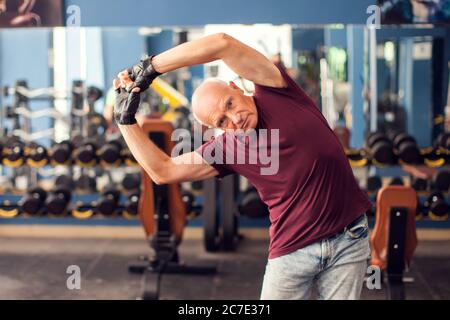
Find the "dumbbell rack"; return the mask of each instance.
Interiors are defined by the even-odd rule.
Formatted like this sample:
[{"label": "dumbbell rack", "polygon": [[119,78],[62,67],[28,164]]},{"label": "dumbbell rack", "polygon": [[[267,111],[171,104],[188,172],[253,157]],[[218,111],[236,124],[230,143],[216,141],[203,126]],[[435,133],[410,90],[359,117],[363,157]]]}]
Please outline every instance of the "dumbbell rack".
[{"label": "dumbbell rack", "polygon": [[[12,134],[19,137],[27,143],[37,139],[54,136],[55,132],[53,128],[31,133],[31,121],[46,117],[55,120],[61,120],[66,126],[70,126],[70,134],[77,130],[84,136],[88,136],[88,118],[93,116],[93,103],[101,96],[101,92],[92,89],[91,86],[87,91],[81,81],[75,81],[71,93],[59,92],[52,88],[45,88],[33,90],[28,89],[25,81],[17,81],[16,86],[12,88],[5,87],[2,91],[4,97],[13,96],[14,100],[12,106],[2,109],[0,125],[3,130],[6,120],[12,119]],[[50,168],[48,163],[34,167],[30,167],[27,160],[20,160],[24,163],[18,163],[10,168],[0,164],[1,171],[11,171],[12,179],[12,189],[4,191],[0,196],[0,202],[4,209],[7,205],[11,208],[16,208],[3,216],[10,217],[17,215],[18,203],[23,195],[14,186],[16,175],[26,176],[27,180],[26,185],[37,185],[38,177],[52,175],[63,166],[54,165]],[[70,115],[64,115],[52,107],[37,111],[31,111],[28,106],[30,100],[40,100],[52,102],[57,99],[71,100],[72,104]],[[16,220],[20,223],[27,221],[32,223],[37,220],[45,222],[61,219],[71,220],[69,216],[63,213],[57,217],[53,216],[49,218],[42,215],[32,217],[25,215],[6,221],[10,223]],[[88,194],[75,194],[72,202],[92,203],[99,198],[98,192]],[[74,167],[82,173],[89,169],[73,164],[73,166],[65,166],[68,173],[72,177]],[[90,110],[86,112],[84,106],[87,101]],[[123,207],[124,195],[120,200],[119,205]],[[1,219],[2,223],[6,222],[5,218]],[[93,99],[93,92],[97,94]]]},{"label": "dumbbell rack", "polygon": [[[370,160],[362,166],[356,165],[353,161],[349,161],[356,176],[358,174],[364,177],[366,181],[370,171],[377,170],[381,177],[386,177],[390,176],[395,177],[405,176],[407,174],[402,170],[400,168],[401,164],[393,164],[384,166],[371,164]],[[450,220],[432,220],[428,218],[422,219],[416,219],[416,224],[418,228],[427,228],[450,229]],[[435,166],[430,163],[426,163],[423,165],[445,169],[450,169],[450,165],[446,159],[445,164],[441,163],[440,162],[440,166]],[[418,193],[419,202],[423,204],[426,194]],[[376,201],[376,193],[369,193],[369,197],[374,204]],[[450,193],[448,192],[443,194],[447,202],[450,203]],[[369,217],[369,222],[373,223],[374,217]],[[448,149],[444,154],[449,154]],[[430,149],[431,147],[427,148]]]}]

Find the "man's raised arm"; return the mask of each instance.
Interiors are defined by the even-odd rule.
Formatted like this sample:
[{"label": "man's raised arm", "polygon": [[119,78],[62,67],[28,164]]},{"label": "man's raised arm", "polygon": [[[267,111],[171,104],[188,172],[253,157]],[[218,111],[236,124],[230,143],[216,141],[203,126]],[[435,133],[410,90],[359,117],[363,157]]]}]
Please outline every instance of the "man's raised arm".
[{"label": "man's raised arm", "polygon": [[196,40],[184,43],[155,56],[152,61],[155,70],[161,73],[165,73],[179,68],[198,64],[202,64],[217,60],[222,60],[236,73],[246,79],[258,84],[275,87],[284,87],[285,83],[278,68],[267,58],[256,50],[246,45],[234,38],[224,33],[219,33],[207,36]]}]

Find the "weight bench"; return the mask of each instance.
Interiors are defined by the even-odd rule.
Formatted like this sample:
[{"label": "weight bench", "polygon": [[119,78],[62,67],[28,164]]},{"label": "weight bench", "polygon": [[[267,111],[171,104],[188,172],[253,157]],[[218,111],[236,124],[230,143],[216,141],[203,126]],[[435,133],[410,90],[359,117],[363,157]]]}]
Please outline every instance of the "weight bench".
[{"label": "weight bench", "polygon": [[372,259],[371,264],[379,267],[384,273],[385,282],[387,283],[387,298],[390,300],[405,300],[405,295],[404,280],[403,274],[406,268],[410,266],[411,260],[417,244],[417,239],[415,221],[415,215],[417,204],[417,195],[414,189],[408,187],[395,185],[382,188],[377,194],[376,221],[370,240],[372,248]]},{"label": "weight bench", "polygon": [[[209,275],[217,272],[216,267],[210,266],[188,266],[180,262],[177,248],[182,240],[183,232],[186,225],[186,209],[182,199],[179,184],[159,185],[154,185],[150,177],[142,169],[142,182],[139,209],[139,217],[141,221],[150,246],[153,252],[147,257],[142,257],[138,263],[129,266],[129,272],[143,274],[142,289],[143,293],[141,299],[146,300],[155,300],[159,299],[161,276],[166,273],[201,275]],[[169,155],[175,144],[170,138],[173,130],[172,123],[159,119],[145,119],[140,121],[140,125],[154,143]]]}]

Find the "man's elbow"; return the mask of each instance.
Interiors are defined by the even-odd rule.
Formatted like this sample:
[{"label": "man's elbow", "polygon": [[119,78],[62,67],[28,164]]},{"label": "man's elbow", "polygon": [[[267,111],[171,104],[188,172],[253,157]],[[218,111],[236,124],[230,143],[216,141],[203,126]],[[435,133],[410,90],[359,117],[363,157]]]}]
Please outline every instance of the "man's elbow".
[{"label": "man's elbow", "polygon": [[220,52],[224,52],[230,47],[232,43],[234,38],[227,34],[227,33],[222,32],[220,33],[215,34],[215,38],[216,38],[214,41],[219,47],[220,48]]}]

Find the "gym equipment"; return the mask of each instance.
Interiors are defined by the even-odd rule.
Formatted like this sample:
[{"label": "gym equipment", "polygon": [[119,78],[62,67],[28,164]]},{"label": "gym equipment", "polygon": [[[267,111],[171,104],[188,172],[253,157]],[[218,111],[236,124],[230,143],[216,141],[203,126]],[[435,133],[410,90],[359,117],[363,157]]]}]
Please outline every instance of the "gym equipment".
[{"label": "gym equipment", "polygon": [[215,252],[220,248],[220,244],[221,240],[219,232],[219,216],[217,199],[218,189],[218,184],[215,178],[211,178],[204,181],[204,202],[202,214],[204,230],[204,244],[206,251],[211,252]]},{"label": "gym equipment", "polygon": [[404,132],[402,132],[392,135],[393,146],[394,148],[394,152],[398,157],[400,162],[408,164],[418,164],[421,162],[421,158],[420,151],[418,147],[417,142],[412,136]]},{"label": "gym equipment", "polygon": [[120,140],[116,139],[117,140],[112,140],[108,141],[98,150],[97,155],[100,160],[100,164],[104,166],[116,166],[120,165],[122,159],[121,158],[121,151],[123,148],[122,142]]},{"label": "gym equipment", "polygon": [[243,197],[239,203],[239,211],[241,214],[250,218],[264,218],[269,216],[269,211],[267,205],[261,200],[257,191],[254,187],[249,187],[244,193]]},{"label": "gym equipment", "polygon": [[39,167],[45,166],[48,162],[49,161],[47,151],[43,146],[36,143],[29,143],[24,149],[24,155],[26,158],[26,162],[29,166],[38,168]]},{"label": "gym equipment", "polygon": [[94,112],[90,112],[87,116],[87,136],[91,137],[94,136],[103,136],[106,132],[108,128],[108,123],[106,119],[100,114]]},{"label": "gym equipment", "polygon": [[450,149],[450,133],[446,132],[442,132],[444,133],[439,134],[437,138],[435,139],[434,143],[434,147],[437,148]]},{"label": "gym equipment", "polygon": [[423,159],[424,164],[425,164],[430,167],[442,167],[446,163],[448,156],[446,152],[445,152],[440,148],[427,147],[420,150],[420,153]]},{"label": "gym equipment", "polygon": [[98,161],[97,154],[97,141],[91,138],[88,138],[81,142],[81,144],[76,147],[73,153],[74,158],[76,163],[82,167],[91,167],[96,165]]},{"label": "gym equipment", "polygon": [[124,208],[122,214],[124,218],[129,219],[134,219],[138,216],[139,202],[139,193],[133,193],[128,196],[128,200],[125,203]]},{"label": "gym equipment", "polygon": [[377,176],[370,176],[367,178],[367,182],[366,189],[369,193],[374,193],[378,191],[382,186],[382,182],[381,177]]},{"label": "gym equipment", "polygon": [[52,165],[59,165],[57,164],[65,165],[70,163],[73,149],[73,144],[69,141],[66,140],[59,143],[55,143],[51,148],[49,151],[49,155],[50,161]]},{"label": "gym equipment", "polygon": [[46,209],[49,214],[57,216],[61,216],[66,214],[69,203],[70,203],[73,184],[70,177],[65,175],[63,175],[56,178],[54,188],[50,192],[49,196],[45,202]]},{"label": "gym equipment", "polygon": [[97,87],[93,86],[89,86],[87,89],[87,93],[86,96],[87,102],[90,108],[93,109],[94,105],[94,103],[103,97],[103,91]]},{"label": "gym equipment", "polygon": [[5,166],[12,167],[18,167],[22,165],[25,161],[24,150],[25,147],[23,142],[22,142],[15,137],[7,137],[3,143],[2,158],[2,162]]},{"label": "gym equipment", "polygon": [[3,218],[12,218],[17,216],[20,212],[20,206],[16,203],[14,203],[9,200],[3,200],[0,204],[0,217]]},{"label": "gym equipment", "polygon": [[390,182],[389,185],[397,185],[401,186],[404,185],[404,182],[402,178],[400,177],[393,177]]},{"label": "gym equipment", "polygon": [[428,211],[428,216],[433,220],[438,220],[440,221],[448,219],[450,208],[441,192],[437,191],[430,192],[430,194],[424,204],[424,208]]},{"label": "gym equipment", "polygon": [[72,216],[77,219],[81,219],[82,220],[91,218],[95,213],[95,207],[93,204],[89,203],[84,203],[80,201],[76,203],[75,207],[71,212]]},{"label": "gym equipment", "polygon": [[365,150],[363,149],[346,149],[345,152],[348,159],[352,167],[363,167],[367,165],[369,161],[368,156]]},{"label": "gym equipment", "polygon": [[188,191],[183,191],[182,194],[182,200],[185,206],[187,214],[187,220],[191,220],[197,217],[201,214],[202,208],[203,207],[197,204],[196,203],[194,194]]},{"label": "gym equipment", "polygon": [[97,185],[96,178],[88,175],[86,174],[81,174],[75,182],[75,186],[79,191],[88,192],[96,192],[97,190]]},{"label": "gym equipment", "polygon": [[425,204],[420,203],[419,199],[417,199],[417,206],[415,219],[416,221],[420,220],[425,217],[426,217],[428,213],[427,208],[423,205]]},{"label": "gym equipment", "polygon": [[127,191],[131,191],[139,189],[141,185],[141,176],[142,175],[138,174],[127,173],[124,177],[122,181],[122,185],[123,189]]},{"label": "gym equipment", "polygon": [[191,186],[192,190],[196,191],[200,191],[203,190],[203,181],[193,181],[192,183],[191,181]]},{"label": "gym equipment", "polygon": [[47,192],[43,189],[39,187],[34,187],[28,191],[26,195],[19,201],[20,207],[23,212],[30,215],[36,215],[42,213],[45,203],[47,196]]},{"label": "gym equipment", "polygon": [[[142,299],[146,300],[159,298],[161,275],[165,273],[186,273],[198,275],[208,275],[216,272],[216,267],[199,267],[187,266],[180,263],[177,248],[181,242],[186,220],[186,211],[181,198],[180,188],[178,184],[162,185],[153,185],[152,181],[148,175],[143,172],[143,189],[141,193],[140,218],[152,249],[153,254],[146,259],[142,259],[138,265],[129,265],[129,272],[143,274],[143,290]],[[169,154],[174,146],[174,142],[170,140],[173,129],[172,125],[168,122],[156,119],[144,119],[141,125],[144,131],[149,134],[149,138],[160,148]]]},{"label": "gym equipment", "polygon": [[429,188],[429,185],[428,180],[420,178],[413,178],[411,182],[411,186],[417,193],[422,194],[426,192]]},{"label": "gym equipment", "polygon": [[394,163],[395,157],[393,151],[393,146],[391,141],[384,133],[378,132],[373,132],[375,133],[370,133],[366,139],[366,146],[372,159],[372,164],[378,166],[389,165]]},{"label": "gym equipment", "polygon": [[136,160],[128,148],[123,148],[121,152],[121,156],[124,163],[128,166],[138,166],[138,164]]},{"label": "gym equipment", "polygon": [[239,175],[229,175],[220,180],[220,218],[222,226],[223,248],[226,251],[233,251],[235,250],[240,239],[238,232],[239,211],[237,206],[235,200],[239,191]]},{"label": "gym equipment", "polygon": [[448,192],[450,187],[450,171],[446,170],[443,170],[438,172],[433,176],[432,183],[432,188],[438,191],[444,192]]},{"label": "gym equipment", "polygon": [[106,188],[101,194],[101,196],[97,203],[96,209],[98,213],[99,213],[105,216],[111,216],[115,213],[118,208],[120,199],[120,191],[119,191],[113,187],[109,187],[111,188]]},{"label": "gym equipment", "polygon": [[405,291],[403,277],[403,273],[405,269],[405,264],[409,266],[414,252],[417,245],[416,225],[415,221],[417,206],[417,196],[415,190],[409,187],[393,185],[381,188],[377,194],[376,209],[376,216],[375,225],[372,233],[370,239],[372,250],[372,259],[371,264],[379,267],[386,274],[387,284],[387,299],[405,300]]}]

